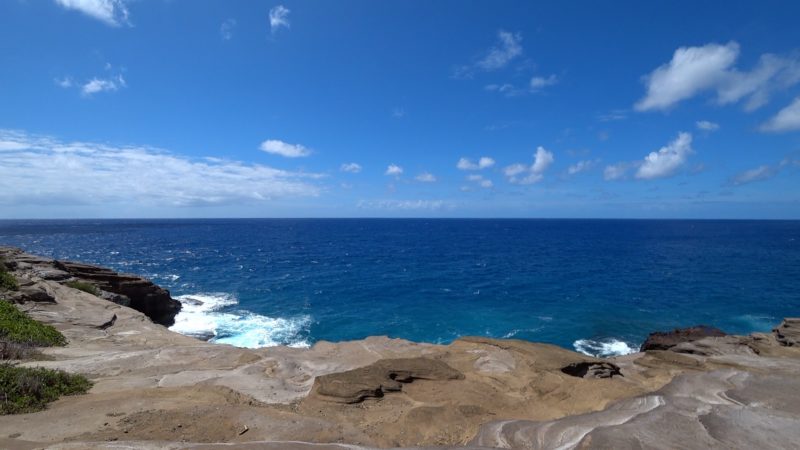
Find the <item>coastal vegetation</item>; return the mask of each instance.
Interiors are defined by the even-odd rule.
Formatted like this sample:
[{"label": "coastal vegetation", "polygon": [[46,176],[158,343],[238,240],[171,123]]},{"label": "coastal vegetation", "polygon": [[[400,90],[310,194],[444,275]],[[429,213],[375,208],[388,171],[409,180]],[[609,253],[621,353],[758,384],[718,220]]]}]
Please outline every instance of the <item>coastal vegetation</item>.
[{"label": "coastal vegetation", "polygon": [[75,280],[64,283],[66,286],[83,291],[96,296],[100,295],[99,289],[94,285],[90,283]]},{"label": "coastal vegetation", "polygon": [[8,272],[7,267],[4,260],[0,257],[0,290],[18,290],[18,284],[14,276]]},{"label": "coastal vegetation", "polygon": [[13,343],[44,347],[53,346],[62,346],[66,344],[66,337],[53,327],[33,320],[10,303],[6,301],[0,301],[0,342],[4,341]]},{"label": "coastal vegetation", "polygon": [[38,411],[44,409],[48,403],[57,400],[60,396],[84,394],[91,388],[92,384],[84,375],[71,374],[58,370],[39,368],[20,367],[7,363],[1,363],[0,368],[0,415],[26,413]]}]

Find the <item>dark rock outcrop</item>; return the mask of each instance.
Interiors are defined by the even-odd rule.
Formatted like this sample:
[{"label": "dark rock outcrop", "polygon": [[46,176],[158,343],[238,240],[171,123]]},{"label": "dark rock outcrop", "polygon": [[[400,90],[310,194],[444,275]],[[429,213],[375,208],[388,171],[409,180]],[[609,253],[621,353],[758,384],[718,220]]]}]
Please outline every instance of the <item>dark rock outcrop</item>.
[{"label": "dark rock outcrop", "polygon": [[402,384],[411,382],[415,380],[459,380],[464,378],[463,374],[445,363],[434,359],[419,357],[417,358],[384,359],[367,366],[343,372],[320,376],[315,379],[315,392],[324,398],[343,403],[358,403],[369,397],[381,397],[387,392],[397,392],[402,390]]},{"label": "dark rock outcrop", "polygon": [[783,346],[787,346],[791,347],[796,346],[800,346],[800,318],[785,318],[780,325],[773,330],[773,334],[775,335],[775,339]]},{"label": "dark rock outcrop", "polygon": [[619,367],[614,364],[607,362],[597,362],[585,361],[570,364],[562,368],[561,371],[568,375],[581,378],[611,378],[615,376],[623,376]]},{"label": "dark rock outcrop", "polygon": [[656,350],[668,350],[681,343],[691,342],[708,337],[720,337],[728,335],[721,330],[713,327],[702,325],[692,327],[677,329],[667,332],[657,332],[651,333],[641,347],[641,351]]},{"label": "dark rock outcrop", "polygon": [[72,277],[90,282],[103,291],[115,294],[107,297],[116,302],[140,311],[146,315],[154,322],[166,326],[174,325],[174,318],[182,308],[180,302],[171,298],[169,291],[145,279],[135,275],[117,273],[109,269],[86,264],[64,261],[55,261],[54,266],[58,269],[67,273]]}]

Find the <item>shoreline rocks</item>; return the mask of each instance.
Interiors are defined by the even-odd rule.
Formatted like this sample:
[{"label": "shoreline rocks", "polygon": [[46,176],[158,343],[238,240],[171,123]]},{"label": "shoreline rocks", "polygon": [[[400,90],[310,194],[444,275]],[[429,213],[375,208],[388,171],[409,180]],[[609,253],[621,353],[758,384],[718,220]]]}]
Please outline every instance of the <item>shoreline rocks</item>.
[{"label": "shoreline rocks", "polygon": [[722,337],[728,334],[716,328],[704,325],[698,325],[693,327],[683,328],[679,328],[666,332],[651,332],[639,350],[643,352],[651,350],[668,350],[682,343],[691,342],[710,337]]}]

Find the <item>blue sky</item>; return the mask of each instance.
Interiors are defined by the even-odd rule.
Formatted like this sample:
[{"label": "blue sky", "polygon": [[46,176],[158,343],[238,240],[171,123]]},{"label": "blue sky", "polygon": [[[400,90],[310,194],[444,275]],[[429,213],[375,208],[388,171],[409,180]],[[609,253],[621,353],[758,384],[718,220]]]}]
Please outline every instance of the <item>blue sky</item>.
[{"label": "blue sky", "polygon": [[465,2],[459,1],[297,2],[138,0],[11,0],[0,3],[0,218],[147,217],[604,217],[633,218],[800,218],[800,26],[800,5],[790,2]]}]

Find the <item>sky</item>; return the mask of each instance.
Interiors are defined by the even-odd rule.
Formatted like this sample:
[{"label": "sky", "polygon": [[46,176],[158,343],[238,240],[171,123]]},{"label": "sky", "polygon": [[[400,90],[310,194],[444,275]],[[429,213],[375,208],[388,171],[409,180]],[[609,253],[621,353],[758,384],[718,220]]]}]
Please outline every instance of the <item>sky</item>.
[{"label": "sky", "polygon": [[526,1],[334,1],[78,0],[9,0],[0,2],[0,218],[393,217],[668,218],[800,219],[800,3],[787,1],[530,2]]}]

